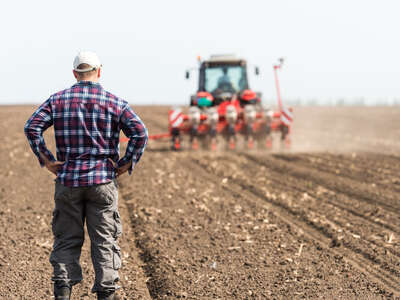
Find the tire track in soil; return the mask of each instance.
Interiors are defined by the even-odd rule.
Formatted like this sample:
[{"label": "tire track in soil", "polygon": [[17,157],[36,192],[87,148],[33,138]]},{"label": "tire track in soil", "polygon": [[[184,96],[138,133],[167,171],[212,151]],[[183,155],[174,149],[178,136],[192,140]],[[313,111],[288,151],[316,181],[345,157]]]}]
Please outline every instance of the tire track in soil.
[{"label": "tire track in soil", "polygon": [[400,156],[399,156],[395,154],[389,154],[388,157],[389,157],[398,163],[400,163]]},{"label": "tire track in soil", "polygon": [[[371,225],[379,225],[383,227],[391,230],[391,233],[399,233],[399,227],[393,227],[399,224],[397,215],[395,215],[389,220],[384,224],[382,220],[379,222],[374,222],[376,221],[370,222],[372,220],[361,215],[360,218],[366,221]],[[356,251],[364,253],[364,256],[369,258],[370,260],[380,264],[387,269],[395,273],[400,277],[398,270],[394,270],[390,268],[390,258],[386,258],[387,255],[383,255],[389,263],[385,266],[385,262],[382,262],[380,258],[377,258],[373,255],[362,250],[356,249]],[[388,251],[392,254],[398,258],[400,256],[399,252],[389,247],[384,247],[381,243],[371,240],[365,239],[365,241],[378,246],[384,248],[385,252]],[[292,176],[292,178],[300,182],[302,179],[298,177]],[[287,161],[292,161],[292,157],[290,155],[287,157]],[[321,207],[318,207],[316,213],[320,213]],[[331,222],[338,223],[333,217]],[[339,207],[336,201],[333,201],[335,206]],[[308,207],[309,210],[316,210],[312,207]],[[390,222],[392,222],[393,226],[388,224]],[[248,154],[245,154],[245,157],[248,157]],[[307,190],[305,191],[308,193],[311,191]],[[344,228],[343,224],[341,224],[341,227]],[[371,229],[371,226],[366,228]],[[339,192],[335,192],[336,195]],[[326,213],[330,213],[327,210]],[[351,222],[350,218],[348,222]],[[368,249],[367,247],[363,249]],[[258,160],[256,161],[261,163]],[[357,227],[360,229],[360,226]],[[396,263],[399,265],[399,262]]]},{"label": "tire track in soil", "polygon": [[[300,193],[300,195],[294,195],[293,198],[301,198],[301,210],[306,210],[299,213],[306,214],[312,212],[316,215],[322,211],[329,222],[328,226],[340,228],[340,232],[345,232],[355,236],[363,236],[363,241],[373,245],[367,245],[374,247],[374,245],[383,249],[398,258],[400,257],[400,252],[393,249],[391,244],[383,243],[378,240],[382,233],[381,227],[388,229],[391,231],[381,238],[387,238],[394,233],[400,233],[398,228],[394,227],[382,222],[378,222],[364,215],[339,204],[337,201],[330,198],[330,193],[326,194],[324,192],[324,200],[318,202],[318,208],[312,201],[308,206],[308,202],[304,200],[304,197],[308,198],[310,195],[314,199],[322,198],[319,191],[315,192],[307,186],[307,182],[301,179],[292,177],[282,180],[282,175],[270,170],[269,179],[273,184],[268,185],[268,190],[274,191],[278,194],[288,189],[288,188],[296,191]],[[350,216],[340,213],[340,217],[346,221],[344,223],[337,219],[338,215],[334,213],[338,213],[334,210],[341,210],[350,214]],[[356,234],[364,224],[363,224],[366,220],[369,225],[364,230],[361,235]],[[257,167],[253,162],[252,166],[240,164],[242,168],[247,167],[247,168],[256,169]],[[221,159],[228,159],[230,158],[225,156]],[[390,260],[390,258],[386,258],[386,260]],[[357,224],[353,226],[354,222]]]},{"label": "tire track in soil", "polygon": [[[394,232],[399,232],[399,227],[394,227],[393,224],[397,225],[399,222],[397,209],[387,209],[388,213],[391,217],[388,223],[378,219],[373,219],[374,214],[381,209],[371,197],[364,196],[364,194],[360,195],[363,197],[356,197],[364,191],[358,192],[355,197],[354,194],[351,190],[354,186],[349,185],[345,183],[346,184],[339,186],[334,183],[341,180],[337,175],[335,176],[329,175],[324,177],[324,173],[314,171],[308,168],[302,168],[300,170],[293,163],[292,156],[285,157],[283,155],[279,155],[280,158],[284,157],[285,158],[280,160],[274,159],[275,155],[263,156],[263,160],[253,155],[246,153],[240,154],[256,164],[259,164],[278,174],[285,174],[296,180],[308,181],[313,183],[317,183],[321,186],[330,190],[339,196],[344,195],[345,199],[342,196],[340,200],[344,200],[350,205],[354,205],[354,200],[369,205],[373,210],[369,219],[371,221]],[[359,213],[350,208],[344,209],[359,216]],[[334,205],[340,207],[341,205],[337,201],[333,201]],[[365,184],[352,180],[357,183],[356,184],[365,186]],[[360,204],[357,208],[358,209],[362,208]],[[381,206],[386,207],[385,203]],[[331,180],[328,179],[332,176]],[[342,190],[341,187],[345,187]],[[367,191],[363,193],[369,193]]]},{"label": "tire track in soil", "polygon": [[[273,184],[268,185],[268,190],[274,191],[278,194],[289,189],[300,192],[300,195],[294,194],[292,198],[296,199],[301,199],[301,205],[296,207],[289,202],[288,205],[294,210],[301,210],[296,214],[308,214],[312,213],[317,216],[319,214],[323,217],[313,220],[316,223],[320,222],[322,226],[327,225],[333,232],[333,236],[338,235],[344,240],[339,243],[347,243],[348,247],[352,247],[356,252],[360,252],[357,247],[352,245],[354,238],[363,249],[370,249],[371,247],[376,251],[374,247],[381,247],[380,256],[375,253],[362,251],[366,257],[395,274],[399,274],[399,271],[390,267],[396,261],[399,266],[400,252],[392,248],[398,244],[383,243],[376,239],[381,235],[382,231],[379,227],[389,228],[394,229],[382,238],[388,238],[394,232],[400,232],[395,228],[379,222],[375,222],[361,214],[353,214],[353,211],[348,210],[340,205],[334,200],[329,200],[325,198],[330,196],[330,193],[324,194],[324,201],[318,201],[318,206],[316,206],[314,201],[306,201],[310,195],[315,199],[321,198],[319,191],[315,192],[307,186],[307,182],[299,178],[289,177],[282,178],[282,174],[273,172],[268,175]],[[256,169],[257,165],[250,160],[251,166],[248,165],[248,159],[246,165],[240,163],[236,161],[242,168]],[[347,216],[341,212],[338,214],[336,210],[341,208],[346,212],[350,211],[351,216]],[[365,220],[370,225],[365,227]],[[223,157],[224,160],[230,157]],[[285,202],[285,200],[281,198],[281,201]],[[344,219],[344,222],[338,219]],[[341,237],[338,232],[342,233]],[[354,237],[349,239],[348,236]],[[305,188],[301,188],[304,184]],[[362,228],[362,232],[358,234]]]},{"label": "tire track in soil", "polygon": [[[169,287],[168,279],[164,277],[157,273],[157,267],[160,263],[157,257],[157,252],[149,243],[150,239],[148,235],[143,235],[136,230],[134,234],[135,238],[135,245],[137,249],[140,249],[140,253],[139,256],[142,263],[141,267],[147,277],[146,284],[149,294],[152,299],[158,299],[160,295],[164,295],[168,294],[168,285]],[[143,228],[143,222],[139,218],[135,218],[133,214],[130,214],[130,225],[134,228]],[[128,206],[132,209],[134,207]]]},{"label": "tire track in soil", "polygon": [[[264,161],[258,157],[243,152],[242,155],[251,160],[264,166],[292,176],[309,180],[314,183],[318,184],[334,191],[347,194],[349,197],[356,198],[370,204],[378,204],[389,211],[396,213],[400,210],[399,204],[396,198],[385,191],[381,190],[380,189],[378,194],[375,189],[363,183],[348,179],[344,179],[311,169],[299,166],[292,162],[290,157],[287,157],[281,154],[275,154],[267,156],[263,156]],[[386,202],[378,200],[383,198]]]},{"label": "tire track in soil", "polygon": [[[147,300],[152,299],[145,281],[147,276],[143,269],[137,268],[136,265],[140,265],[142,260],[139,253],[140,249],[137,244],[132,244],[130,239],[134,236],[134,229],[135,225],[132,221],[129,205],[126,202],[121,193],[120,193],[119,210],[124,223],[127,223],[123,227],[123,234],[121,238],[120,245],[122,252],[123,267],[120,272],[122,293],[120,293],[123,299],[136,300]],[[123,185],[119,184],[120,191],[123,189]],[[130,268],[131,265],[135,267]]]},{"label": "tire track in soil", "polygon": [[[346,194],[343,194],[326,189],[326,193],[334,193],[336,197],[341,199],[329,198],[324,199],[325,202],[356,217],[368,222],[371,225],[375,226],[379,226],[386,229],[396,233],[400,234],[400,228],[392,225],[396,220],[397,215],[392,217],[392,219],[387,221],[383,221],[377,218],[372,217],[377,213],[375,208],[373,212],[368,212],[369,216],[364,213],[357,211],[350,206],[344,206],[339,200],[350,203],[354,206],[354,199],[349,198]],[[295,176],[290,176],[285,178],[285,181],[282,181],[282,173],[272,168],[268,168],[269,172],[272,173],[268,180],[273,181],[275,186],[280,188],[280,191],[284,191],[288,187],[301,193],[306,193],[315,197],[321,196],[317,193],[319,191],[315,192],[306,185],[310,182]],[[224,160],[228,160],[228,157],[221,157],[220,159]],[[257,164],[252,160],[250,160],[255,166]]]},{"label": "tire track in soil", "polygon": [[[349,154],[339,154],[333,153],[326,152],[322,153],[305,153],[306,156],[318,159],[331,160],[337,163],[344,164],[356,164],[361,168],[365,167],[365,163],[372,167],[372,171],[383,167],[387,173],[391,175],[398,174],[400,171],[400,160],[393,160],[393,155],[386,154],[382,153],[365,152]],[[378,172],[372,172],[371,175],[378,175]]]},{"label": "tire track in soil", "polygon": [[[140,218],[134,213],[136,208],[134,203],[132,201],[132,195],[134,194],[127,177],[121,177],[118,181],[120,189],[120,195],[122,204],[128,212],[128,216],[129,220],[127,222],[130,227],[128,231],[131,238],[133,238],[133,246],[130,247],[136,251],[133,251],[136,266],[132,268],[140,268],[139,274],[143,273],[145,278],[144,282],[138,282],[140,287],[145,286],[145,292],[143,289],[139,289],[139,294],[134,287],[134,289],[128,285],[123,285],[123,288],[129,288],[128,297],[133,297],[128,299],[158,299],[157,296],[166,293],[167,289],[168,283],[160,277],[155,278],[157,275],[156,267],[157,263],[157,258],[152,248],[149,244],[149,238],[143,230],[143,225]],[[164,128],[163,124],[155,119],[153,115],[148,113],[148,107],[141,107],[135,111],[139,111],[141,117],[149,131],[155,128],[160,129]],[[139,176],[142,169],[143,161],[146,160],[146,153],[142,158],[138,167],[135,167],[135,174],[140,173],[135,176]],[[127,144],[124,144],[120,153],[124,153]],[[151,152],[152,148],[147,147],[146,152]]]},{"label": "tire track in soil", "polygon": [[[305,167],[311,167],[320,171],[349,178],[350,179],[368,183],[378,185],[382,188],[388,188],[396,191],[400,191],[400,180],[398,176],[400,169],[387,163],[387,155],[382,155],[378,158],[369,154],[367,158],[356,155],[350,158],[343,155],[334,155],[325,153],[323,154],[291,154],[290,156],[299,164]],[[384,160],[379,164],[374,163],[374,160]],[[367,169],[365,167],[366,163],[371,167]]]},{"label": "tire track in soil", "polygon": [[[398,271],[396,270],[390,269],[389,265],[385,265],[385,263],[380,262],[380,261],[379,257],[377,260],[374,256],[370,256],[368,253],[364,253],[363,255],[375,263],[381,264],[382,268],[389,270],[394,273],[398,276]],[[387,249],[388,250],[394,255],[398,257],[399,257],[399,253],[389,248],[390,249],[385,248],[385,253]],[[351,248],[353,248],[355,252],[360,252],[360,253],[364,252],[358,249],[350,245],[346,245],[349,246],[351,246]],[[288,157],[287,161],[291,161],[292,163],[292,157]],[[379,243],[375,243],[372,241],[366,241],[376,245]],[[394,231],[394,232],[398,232],[398,229],[390,228],[395,230]],[[333,219],[332,222],[335,223],[339,223]],[[321,207],[318,207],[318,211],[317,212],[321,210]],[[399,265],[398,260],[397,258],[397,261],[396,265]],[[384,224],[379,224],[378,222],[378,225],[386,225]],[[382,247],[382,244],[379,244],[380,247]],[[301,180],[302,179],[297,178],[297,180]],[[340,225],[343,227],[343,224]],[[295,178],[293,175],[293,179]]]},{"label": "tire track in soil", "polygon": [[[315,212],[318,213],[323,205],[327,204],[331,206],[332,209],[337,209],[349,213],[352,217],[341,213],[341,218],[343,218],[346,223],[341,222],[337,220],[336,215],[330,216],[330,211],[325,210],[324,218],[326,216],[328,220],[333,223],[339,228],[346,228],[346,230],[353,235],[358,236],[363,236],[363,240],[375,246],[380,247],[394,255],[400,258],[400,252],[395,250],[391,247],[386,247],[389,245],[376,240],[370,238],[373,237],[378,237],[382,231],[373,227],[382,227],[391,231],[383,237],[388,237],[393,233],[400,233],[399,229],[388,224],[376,221],[364,215],[337,203],[338,202],[325,197],[324,201],[325,203],[319,203],[318,211]],[[349,226],[356,222],[358,220],[362,222],[366,222],[370,225],[364,230],[369,231],[367,235],[364,231],[362,235],[356,234],[360,228],[355,226],[354,230],[350,230]],[[275,181],[275,184],[283,190],[288,187],[295,189],[300,189],[296,186],[287,183],[286,181],[286,185],[282,185],[279,181]],[[301,190],[306,194],[311,196],[317,199],[320,195],[308,189]],[[310,211],[315,211],[315,207],[306,207]],[[358,222],[357,225],[362,226]]]},{"label": "tire track in soil", "polygon": [[[139,214],[139,210],[136,202],[134,199],[136,188],[129,183],[127,178],[121,178],[120,183],[122,190],[121,196],[130,213],[130,225],[132,229],[135,246],[139,251],[140,266],[146,277],[146,286],[151,299],[165,299],[165,296],[171,295],[171,289],[172,283],[164,273],[165,269],[163,270],[159,267],[164,265],[159,255],[161,251],[155,245],[146,227],[146,222]],[[152,164],[151,168],[136,170],[138,178],[142,183],[147,183],[148,178],[152,178],[153,172],[155,167],[160,167],[157,165],[158,161],[157,159],[154,164]],[[148,155],[144,155],[140,164],[143,165]],[[152,121],[145,124],[153,128],[154,124]]]},{"label": "tire track in soil", "polygon": [[[283,205],[278,201],[266,197],[264,193],[255,187],[243,182],[239,179],[235,179],[231,178],[230,180],[243,189],[242,193],[245,192],[248,196],[262,201],[266,201],[273,206],[280,218],[290,225],[295,227],[299,227],[303,229],[304,233],[309,239],[318,241],[328,249],[337,255],[342,255],[352,266],[368,276],[383,287],[394,296],[400,296],[400,284],[396,275],[384,269],[378,268],[366,257],[350,248],[336,249],[331,247],[333,236],[325,228],[317,226],[311,221],[304,216],[298,215],[289,208]],[[195,158],[193,162],[202,168],[209,176],[210,172],[205,164]],[[230,188],[237,191],[237,187],[231,187]],[[219,180],[221,180],[221,176],[218,176]]]}]

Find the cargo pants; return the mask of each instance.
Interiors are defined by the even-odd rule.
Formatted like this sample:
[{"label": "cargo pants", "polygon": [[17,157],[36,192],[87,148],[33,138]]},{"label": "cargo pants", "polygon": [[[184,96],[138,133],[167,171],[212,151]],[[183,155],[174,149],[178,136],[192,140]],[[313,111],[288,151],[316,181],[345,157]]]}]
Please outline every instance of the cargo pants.
[{"label": "cargo pants", "polygon": [[122,232],[120,217],[118,210],[118,188],[116,180],[108,183],[86,187],[67,187],[57,182],[55,186],[55,208],[53,213],[52,228],[54,239],[53,250],[50,257],[50,261],[54,269],[52,280],[59,286],[72,286],[82,281],[82,270],[79,262],[81,253],[81,248],[84,242],[84,224],[86,224],[91,243],[91,257],[95,273],[95,281],[91,292],[104,291],[112,291],[118,289],[119,276],[118,271],[121,265],[121,256],[117,241]]}]

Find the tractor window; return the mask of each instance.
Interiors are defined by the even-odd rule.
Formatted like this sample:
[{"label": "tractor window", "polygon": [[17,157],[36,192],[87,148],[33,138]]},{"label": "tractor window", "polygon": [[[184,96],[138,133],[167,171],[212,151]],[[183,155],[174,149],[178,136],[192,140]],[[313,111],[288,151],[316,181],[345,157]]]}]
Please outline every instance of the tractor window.
[{"label": "tractor window", "polygon": [[213,67],[209,67],[205,69],[205,91],[212,93],[219,89],[223,91],[236,92],[243,90],[247,88],[247,82],[246,75],[244,67],[240,66],[217,66]]}]

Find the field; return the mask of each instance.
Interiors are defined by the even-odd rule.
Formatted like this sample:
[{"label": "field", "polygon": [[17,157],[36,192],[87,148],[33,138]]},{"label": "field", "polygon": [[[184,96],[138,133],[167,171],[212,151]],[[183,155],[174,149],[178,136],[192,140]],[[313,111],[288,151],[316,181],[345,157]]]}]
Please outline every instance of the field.
[{"label": "field", "polygon": [[[129,299],[400,299],[400,108],[311,108],[296,107],[292,139],[292,151],[193,151],[169,152],[167,142],[150,142],[147,150],[132,176],[120,177],[120,204],[124,233],[121,239],[123,266],[121,273],[122,294]],[[54,186],[52,175],[39,167],[23,135],[23,124],[33,111],[34,106],[2,106],[0,110],[0,183],[0,299],[52,299],[51,268],[48,259],[52,244],[51,225]],[[164,132],[167,126],[167,107],[134,107],[152,134]],[[87,238],[81,258],[85,279],[73,289],[74,299],[95,299],[90,290],[93,278]],[[54,150],[51,130],[45,134],[48,145]]]}]

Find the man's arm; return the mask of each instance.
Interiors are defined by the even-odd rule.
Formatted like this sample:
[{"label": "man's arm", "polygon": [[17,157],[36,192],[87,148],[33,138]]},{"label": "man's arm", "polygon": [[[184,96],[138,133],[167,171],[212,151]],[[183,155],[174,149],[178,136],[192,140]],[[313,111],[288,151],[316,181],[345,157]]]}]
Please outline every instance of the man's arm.
[{"label": "man's arm", "polygon": [[120,126],[125,135],[130,139],[127,146],[125,155],[119,161],[117,165],[118,171],[117,175],[121,175],[123,173],[127,171],[131,174],[134,167],[139,161],[143,153],[147,143],[148,137],[148,132],[144,124],[140,119],[127,104],[124,109],[121,116],[120,121]]},{"label": "man's arm", "polygon": [[34,153],[37,157],[41,166],[41,167],[45,166],[47,167],[51,162],[55,162],[56,160],[53,155],[46,146],[43,136],[43,132],[49,127],[53,124],[52,113],[50,103],[50,98],[39,107],[27,121],[24,128],[25,134],[29,142],[31,148]]}]

